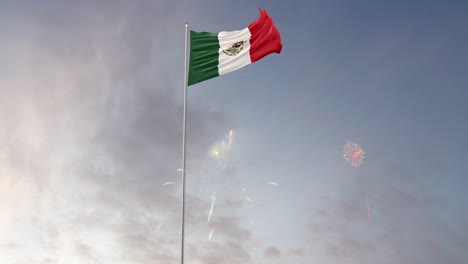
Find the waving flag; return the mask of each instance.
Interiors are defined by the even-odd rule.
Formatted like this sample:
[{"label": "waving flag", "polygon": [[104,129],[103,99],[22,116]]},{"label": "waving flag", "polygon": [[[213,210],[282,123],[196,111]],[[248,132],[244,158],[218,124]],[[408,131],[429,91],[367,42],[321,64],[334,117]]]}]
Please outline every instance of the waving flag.
[{"label": "waving flag", "polygon": [[271,18],[265,10],[260,9],[260,17],[246,28],[236,31],[223,31],[218,33],[200,32],[190,31],[190,53],[188,85],[191,85],[234,71],[259,60],[271,53],[280,53],[282,48],[281,37]]}]

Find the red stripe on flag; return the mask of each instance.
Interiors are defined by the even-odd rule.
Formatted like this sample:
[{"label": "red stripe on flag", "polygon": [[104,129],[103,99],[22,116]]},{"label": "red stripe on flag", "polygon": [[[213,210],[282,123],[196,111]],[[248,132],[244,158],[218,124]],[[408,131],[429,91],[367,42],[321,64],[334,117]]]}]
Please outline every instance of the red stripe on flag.
[{"label": "red stripe on flag", "polygon": [[260,17],[250,25],[248,27],[251,34],[250,43],[250,57],[252,63],[261,59],[267,55],[271,53],[280,53],[282,48],[281,38],[279,32],[275,26],[272,19],[265,10],[259,8],[260,12]]}]

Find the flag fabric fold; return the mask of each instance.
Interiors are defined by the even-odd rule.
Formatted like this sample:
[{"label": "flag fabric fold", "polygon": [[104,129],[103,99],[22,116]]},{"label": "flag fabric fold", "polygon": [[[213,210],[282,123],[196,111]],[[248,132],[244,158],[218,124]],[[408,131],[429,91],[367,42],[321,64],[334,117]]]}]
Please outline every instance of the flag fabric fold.
[{"label": "flag fabric fold", "polygon": [[242,30],[234,31],[223,31],[218,33],[200,32],[190,31],[190,57],[189,64],[188,85],[192,85],[234,71],[259,60],[272,53],[280,53],[282,49],[281,37],[271,18],[265,10],[260,9],[260,15],[258,19]]}]

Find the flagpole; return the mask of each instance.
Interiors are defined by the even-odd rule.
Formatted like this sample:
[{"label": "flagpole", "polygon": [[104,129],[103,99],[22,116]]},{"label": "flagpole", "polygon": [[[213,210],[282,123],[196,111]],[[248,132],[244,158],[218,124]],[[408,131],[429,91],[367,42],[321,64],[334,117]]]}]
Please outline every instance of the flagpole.
[{"label": "flagpole", "polygon": [[188,33],[189,25],[187,21],[185,24],[185,37],[184,70],[184,95],[183,118],[183,142],[182,153],[183,157],[182,166],[182,206],[181,229],[181,264],[185,263],[184,262],[184,242],[185,220],[185,186],[186,180],[185,181],[186,170],[186,129],[187,107],[187,61],[188,39]]}]

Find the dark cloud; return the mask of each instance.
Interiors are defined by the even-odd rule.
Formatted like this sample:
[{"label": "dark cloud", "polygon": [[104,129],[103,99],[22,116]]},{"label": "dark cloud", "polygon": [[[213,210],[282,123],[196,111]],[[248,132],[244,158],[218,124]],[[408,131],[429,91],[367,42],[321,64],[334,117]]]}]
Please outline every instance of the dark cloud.
[{"label": "dark cloud", "polygon": [[299,248],[294,248],[290,250],[290,253],[295,256],[300,257],[304,257],[305,255],[305,253],[303,249]]},{"label": "dark cloud", "polygon": [[276,247],[270,247],[266,248],[264,252],[264,256],[270,258],[277,258],[281,257],[282,254],[281,253]]},{"label": "dark cloud", "polygon": [[347,239],[339,242],[341,242],[339,245],[333,244],[327,246],[325,250],[327,255],[338,257],[353,257],[355,258],[363,256],[367,256],[375,252],[375,247],[367,243],[364,243],[360,241],[349,239]]},{"label": "dark cloud", "polygon": [[[27,200],[24,207],[31,211],[30,223],[34,228],[34,242],[47,257],[41,263],[56,263],[63,249],[71,247],[82,260],[88,263],[106,263],[106,253],[101,247],[108,242],[118,263],[145,263],[152,261],[163,263],[174,263],[179,259],[180,233],[180,176],[176,170],[181,164],[182,112],[182,90],[183,54],[174,50],[183,50],[183,35],[171,32],[163,25],[177,21],[177,9],[172,15],[164,12],[165,4],[139,1],[131,3],[123,1],[86,2],[62,4],[46,1],[36,9],[19,6],[25,16],[15,17],[15,23],[9,26],[17,31],[2,47],[5,54],[3,65],[9,64],[8,78],[2,79],[0,89],[1,115],[8,130],[0,131],[2,145],[1,154],[8,158],[1,161],[11,173],[27,178],[26,184],[15,187]],[[209,202],[189,192],[187,199],[187,249],[193,258],[210,263],[249,263],[250,257],[244,245],[250,238],[250,232],[241,226],[241,220],[233,210],[229,216],[218,216],[213,218],[217,240],[207,245],[206,237],[201,230],[207,229],[206,212]],[[225,133],[231,121],[223,113],[200,109],[196,110],[189,107],[188,126],[188,168],[203,163],[206,156],[201,155],[218,135]],[[192,252],[188,250],[203,241],[204,246]],[[176,186],[162,186],[168,180],[176,182]],[[229,174],[231,179],[236,176],[234,167]],[[13,178],[1,178],[8,183]]]},{"label": "dark cloud", "polygon": [[[328,197],[318,197],[321,206],[311,209],[308,223],[305,228],[310,237],[322,237],[331,238],[318,241],[309,239],[310,250],[315,254],[327,256],[331,261],[344,261],[345,259],[364,262],[392,263],[391,261],[383,260],[383,256],[387,256],[394,260],[411,263],[438,263],[445,260],[450,259],[457,264],[460,258],[458,254],[452,254],[448,252],[457,252],[461,245],[467,244],[457,233],[463,228],[457,225],[449,227],[436,217],[429,217],[433,212],[443,210],[440,202],[435,197],[419,192],[409,193],[404,183],[398,189],[394,183],[386,188],[372,188],[372,192],[369,196],[371,215],[370,222],[367,218],[366,194],[357,198],[350,196],[344,199],[348,194],[343,194],[334,198]],[[439,241],[446,241],[442,246]],[[386,181],[381,181],[384,186]]]},{"label": "dark cloud", "polygon": [[238,264],[245,263],[252,263],[250,255],[239,243],[232,242],[222,243],[215,243],[217,242],[211,244],[209,249],[206,253],[202,254],[194,258],[205,263],[209,264],[222,263]]}]

